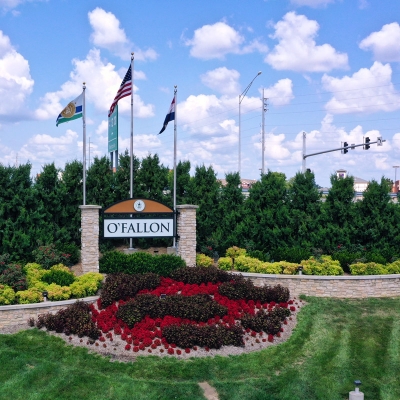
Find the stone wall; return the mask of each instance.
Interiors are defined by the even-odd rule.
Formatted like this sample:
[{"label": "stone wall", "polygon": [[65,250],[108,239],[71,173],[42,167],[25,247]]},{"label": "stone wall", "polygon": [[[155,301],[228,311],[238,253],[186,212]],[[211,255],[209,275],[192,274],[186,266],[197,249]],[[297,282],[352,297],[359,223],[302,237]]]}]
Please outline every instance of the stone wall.
[{"label": "stone wall", "polygon": [[[0,332],[14,326],[21,326],[25,325],[28,326],[28,320],[31,318],[37,319],[40,314],[51,313],[55,313],[61,309],[66,307],[71,304],[75,303],[78,299],[72,299],[70,300],[60,301],[54,302],[48,301],[40,303],[30,304],[23,304],[4,306],[0,306]],[[89,303],[93,303],[97,300],[99,296],[93,296],[79,300]]]},{"label": "stone wall", "polygon": [[93,272],[99,272],[99,210],[102,207],[95,205],[83,205],[78,207],[81,209],[81,253],[82,273]]},{"label": "stone wall", "polygon": [[297,297],[302,294],[310,296],[340,298],[356,298],[379,297],[400,297],[400,275],[396,274],[392,275],[348,276],[321,276],[299,275],[279,275],[248,273],[242,273],[242,275],[252,280],[256,286],[261,286],[268,285],[273,286],[279,284],[289,288],[291,296]]},{"label": "stone wall", "polygon": [[196,265],[196,209],[199,207],[195,205],[178,205],[177,208],[178,213],[177,222],[177,232],[178,236],[177,247],[177,254],[184,259],[187,265],[192,267]]}]

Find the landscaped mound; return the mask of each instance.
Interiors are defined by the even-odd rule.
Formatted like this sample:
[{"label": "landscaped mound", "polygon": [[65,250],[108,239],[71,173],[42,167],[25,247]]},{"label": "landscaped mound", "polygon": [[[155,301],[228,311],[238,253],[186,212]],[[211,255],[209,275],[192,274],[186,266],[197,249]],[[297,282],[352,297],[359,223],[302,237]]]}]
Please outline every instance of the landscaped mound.
[{"label": "landscaped mound", "polygon": [[[224,346],[245,346],[245,335],[257,337],[257,342],[273,341],[274,337],[279,337],[292,311],[296,310],[289,296],[289,290],[279,285],[272,287],[256,287],[248,280],[239,275],[235,275],[213,268],[182,268],[175,272],[174,278],[159,277],[153,274],[133,275],[119,274],[107,276],[101,295],[97,302],[87,307],[78,307],[80,313],[75,322],[86,329],[87,333],[72,326],[72,319],[66,317],[75,314],[62,310],[51,317],[40,317],[36,324],[40,328],[42,327],[69,335],[76,332],[80,337],[89,336],[88,342],[105,347],[117,334],[125,343],[125,351],[148,353],[154,352],[179,355],[183,352],[188,353],[200,347],[206,350],[220,348]],[[124,294],[122,299],[114,299],[117,292]]]}]

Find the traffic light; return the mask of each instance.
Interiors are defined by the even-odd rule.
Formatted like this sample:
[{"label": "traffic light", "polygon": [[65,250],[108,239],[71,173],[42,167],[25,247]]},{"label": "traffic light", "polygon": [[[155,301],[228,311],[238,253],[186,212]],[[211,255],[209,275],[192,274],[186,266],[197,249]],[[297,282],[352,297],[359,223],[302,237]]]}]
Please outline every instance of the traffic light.
[{"label": "traffic light", "polygon": [[[344,148],[343,151],[344,154],[348,153],[348,149],[346,148]],[[346,142],[344,142],[343,146],[346,147],[348,146],[348,143]]]},{"label": "traffic light", "polygon": [[370,143],[370,139],[371,138],[367,137],[365,139],[365,144],[364,149],[367,150],[370,148],[369,141]]}]

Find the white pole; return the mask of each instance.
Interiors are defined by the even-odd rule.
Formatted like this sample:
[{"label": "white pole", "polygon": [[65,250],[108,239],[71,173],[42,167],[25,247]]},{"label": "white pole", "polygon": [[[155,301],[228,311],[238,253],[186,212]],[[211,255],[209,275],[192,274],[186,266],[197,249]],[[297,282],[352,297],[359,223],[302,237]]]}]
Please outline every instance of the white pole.
[{"label": "white pole", "polygon": [[306,132],[303,132],[303,153],[302,168],[302,172],[305,173],[306,171],[306,161],[305,157],[306,153]]},{"label": "white pole", "polygon": [[263,176],[265,173],[265,160],[264,162],[265,156],[265,116],[266,108],[264,93],[264,89],[263,87],[262,104],[262,167],[261,172]]},{"label": "white pole", "polygon": [[[133,101],[134,79],[134,54],[132,51],[131,56],[131,124],[130,145],[130,198],[133,198]],[[130,249],[134,248],[133,247],[133,240],[134,239],[130,238]]]},{"label": "white pole", "polygon": [[85,82],[83,82],[83,119],[82,117],[83,123],[83,205],[86,205],[86,117],[85,96],[85,91],[86,89]]},{"label": "white pole", "polygon": [[[173,173],[174,175],[173,180],[174,178],[173,189],[173,196],[174,218],[174,224],[176,227],[176,188],[177,184],[176,169],[177,145],[177,87],[175,84],[174,89],[174,102],[175,106],[174,125],[174,169]],[[175,249],[176,245],[176,238],[174,235],[173,240],[173,246]]]}]

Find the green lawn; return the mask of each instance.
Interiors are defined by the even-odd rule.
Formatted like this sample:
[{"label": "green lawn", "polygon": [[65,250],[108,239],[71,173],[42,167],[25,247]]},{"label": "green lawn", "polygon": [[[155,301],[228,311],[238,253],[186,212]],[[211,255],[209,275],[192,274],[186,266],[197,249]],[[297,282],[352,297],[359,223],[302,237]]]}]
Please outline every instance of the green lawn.
[{"label": "green lawn", "polygon": [[0,399],[48,399],[54,400],[69,399],[73,400],[96,399],[205,399],[197,382],[207,381],[216,389],[221,400],[267,399],[312,400],[348,399],[348,392],[354,389],[353,380],[360,379],[366,400],[400,400],[400,303],[400,299],[338,300],[332,299],[307,298],[308,304],[299,313],[299,322],[292,336],[286,343],[253,353],[229,357],[203,358],[180,361],[172,358],[140,357],[133,363],[112,362],[97,355],[88,354],[86,349],[68,346],[60,339],[37,330],[24,331],[14,335],[0,335]]}]

